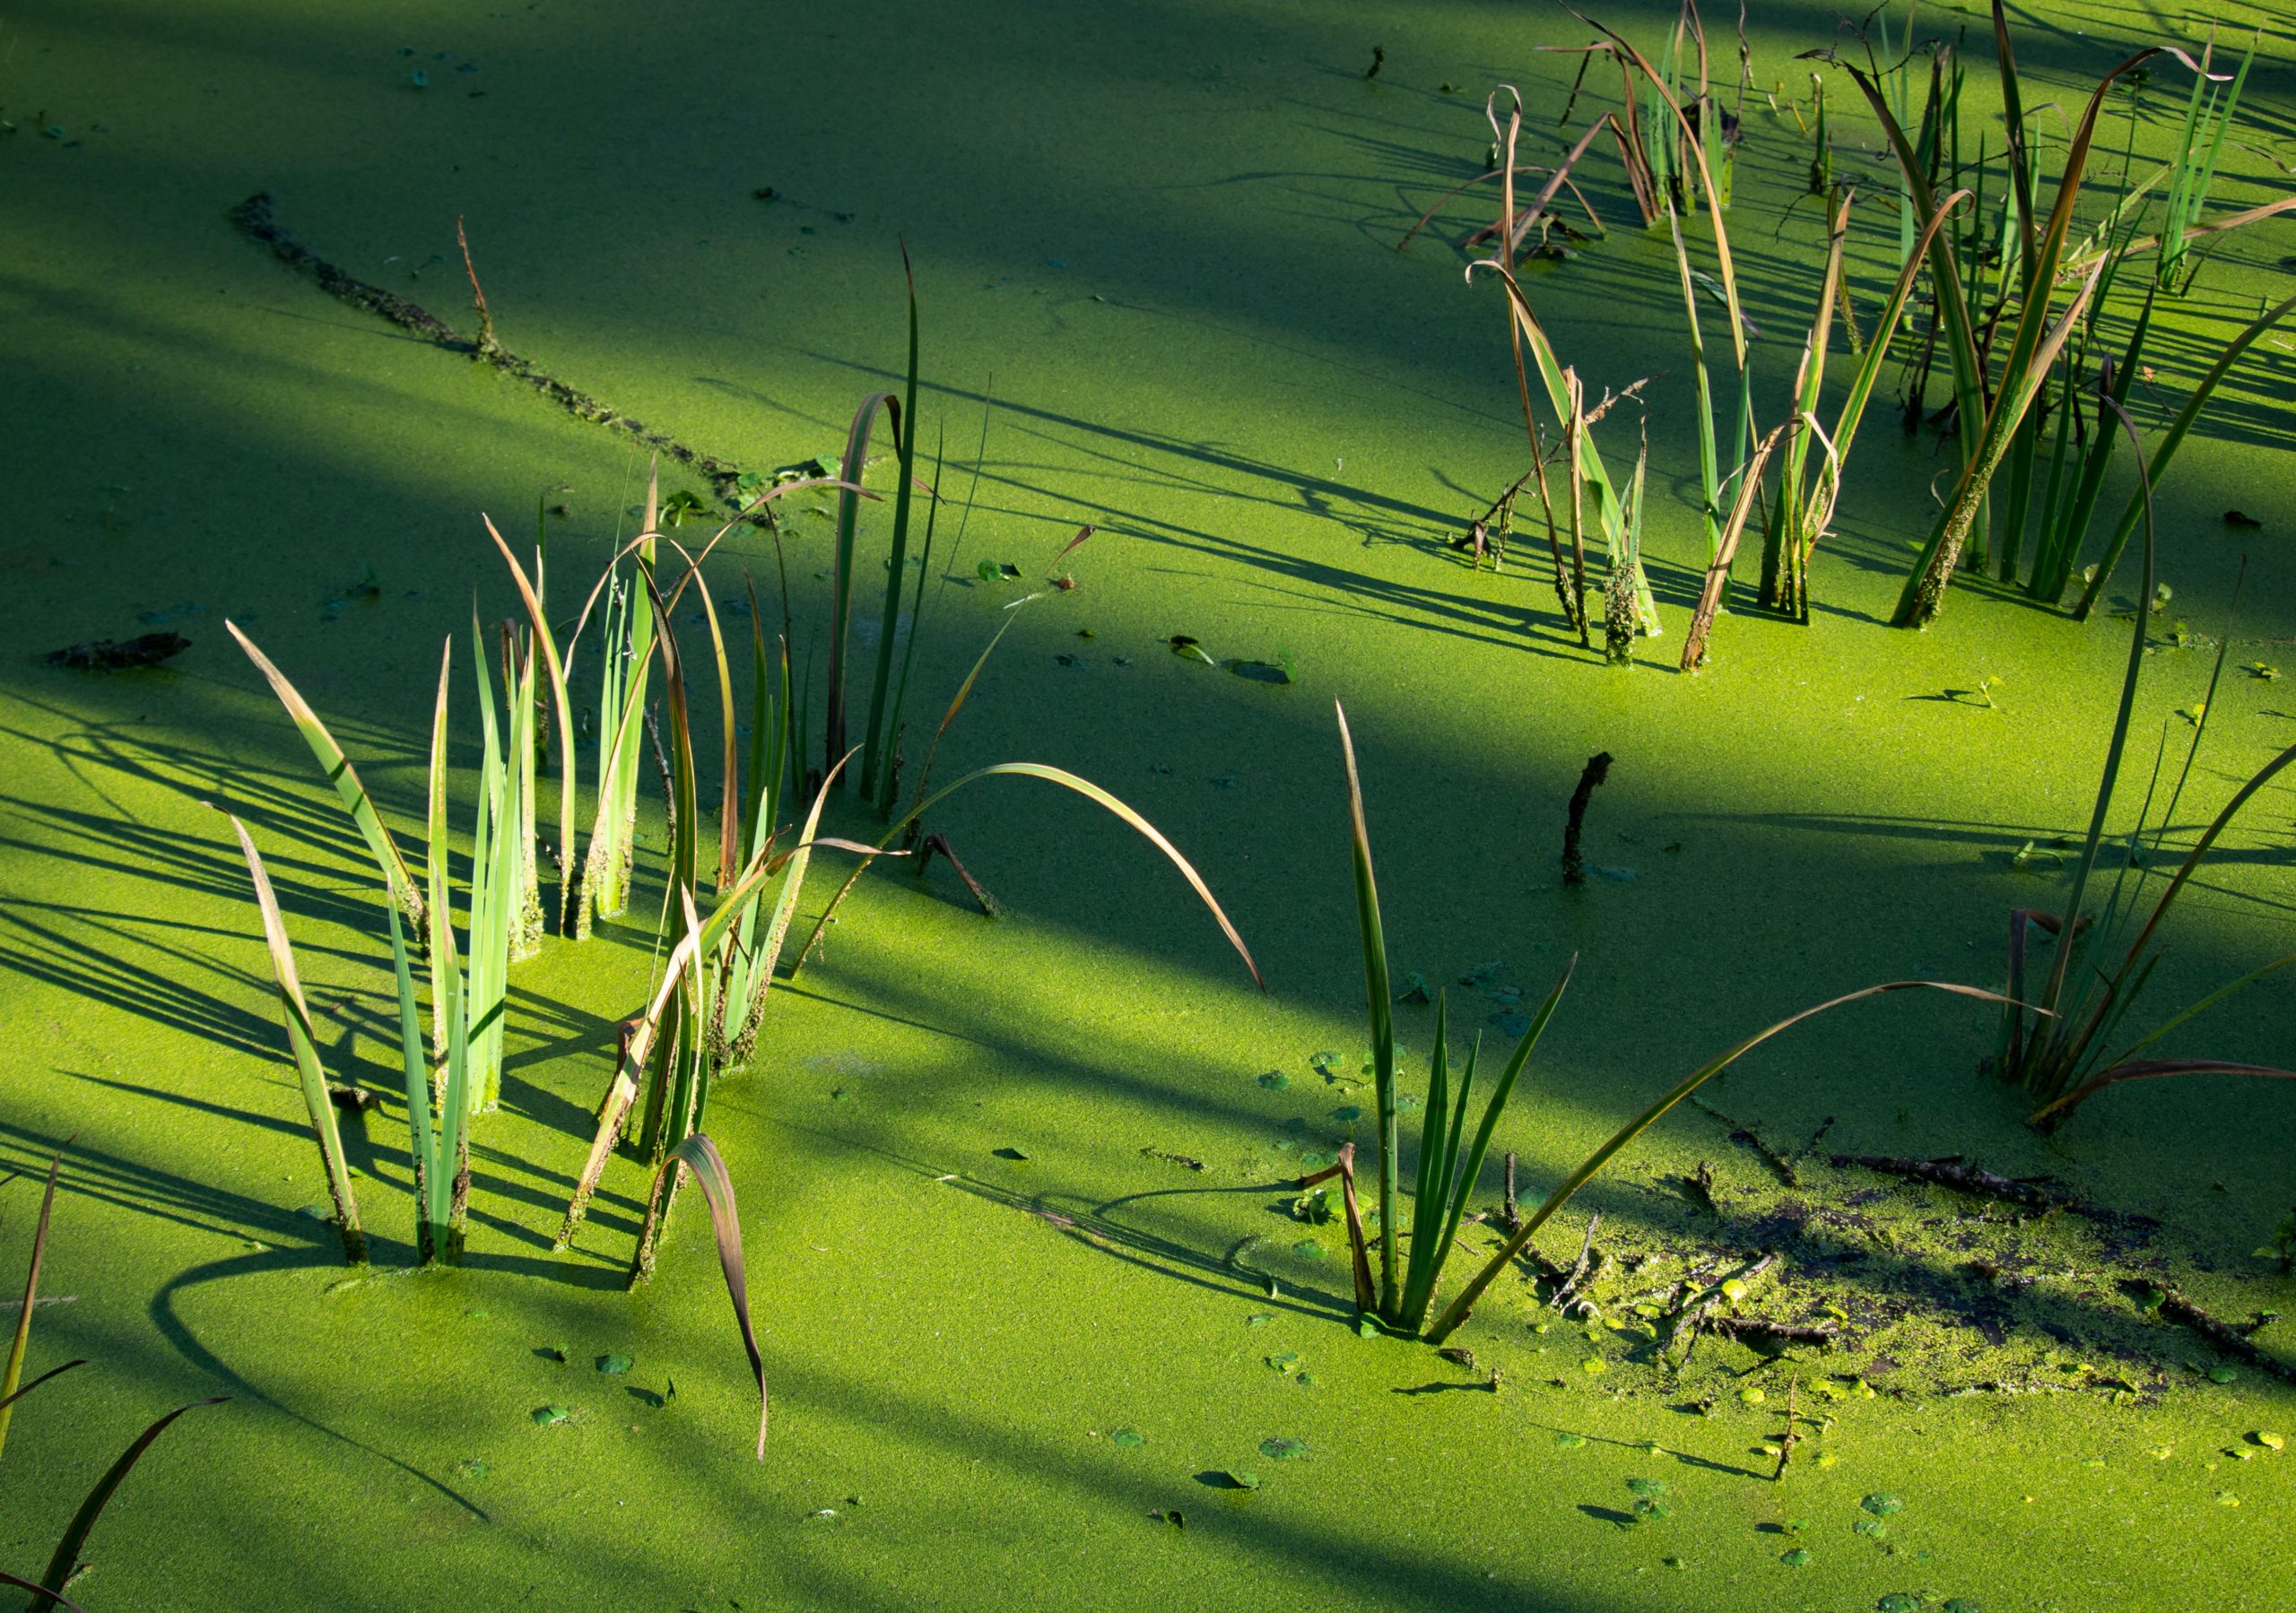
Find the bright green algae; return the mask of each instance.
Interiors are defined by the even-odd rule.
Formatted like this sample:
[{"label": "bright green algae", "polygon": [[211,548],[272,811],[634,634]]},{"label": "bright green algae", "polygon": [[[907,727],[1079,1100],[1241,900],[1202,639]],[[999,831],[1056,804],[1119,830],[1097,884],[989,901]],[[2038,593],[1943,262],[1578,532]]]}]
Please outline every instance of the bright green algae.
[{"label": "bright green algae", "polygon": [[[1504,1132],[1531,1192],[1550,1182],[1665,1082],[1733,1038],[1839,989],[1906,974],[1996,984],[2009,907],[2060,888],[2011,864],[2025,841],[2076,831],[2092,791],[2124,624],[2081,628],[1972,591],[1925,636],[1876,626],[1926,510],[1927,444],[1900,446],[1879,418],[1855,464],[1811,629],[1726,619],[1710,673],[1612,673],[1559,635],[1533,569],[1472,577],[1439,545],[1516,469],[1501,331],[1436,238],[1388,249],[1419,208],[1468,171],[1484,140],[1476,97],[1512,75],[1550,117],[1577,31],[1535,13],[1179,8],[1117,22],[1065,8],[998,8],[903,32],[876,11],[790,21],[725,6],[678,36],[577,6],[465,19],[76,4],[18,13],[0,74],[13,229],[1,264],[17,473],[4,536],[8,915],[0,1020],[13,1051],[1,1123],[13,1165],[74,1132],[34,1367],[96,1364],[25,1403],[0,1480],[0,1565],[36,1569],[74,1499],[131,1435],[168,1407],[215,1392],[137,1470],[94,1541],[90,1606],[1339,1605],[1839,1607],[1932,1591],[1988,1608],[2270,1607],[2286,1571],[2291,1479],[2250,1430],[2290,1430],[2292,1402],[2106,1286],[2003,1348],[2029,1383],[2056,1355],[2144,1381],[2166,1398],[2134,1406],[2088,1392],[1942,1398],[1987,1369],[1911,1323],[1903,1394],[1824,1402],[1836,1425],[1776,1487],[1781,1383],[1692,1415],[1612,1340],[1528,1311],[1504,1284],[1459,1340],[1475,1375],[1346,1327],[1333,1230],[1284,1219],[1283,1126],[1352,1100],[1307,1057],[1361,1038],[1330,696],[1348,701],[1399,969],[1541,986],[1573,948],[1579,975]],[[968,454],[992,374],[998,411],[961,576],[979,558],[1036,568],[1082,521],[1102,534],[1074,558],[1075,595],[1030,607],[943,759],[1073,767],[1145,810],[1197,858],[1274,987],[1264,1002],[1144,847],[1102,815],[1004,783],[952,802],[942,826],[1013,913],[990,925],[935,881],[876,878],[833,933],[828,955],[778,989],[753,1071],[713,1097],[777,1399],[767,1462],[699,1212],[690,1206],[653,1284],[618,1285],[641,1182],[618,1163],[574,1253],[549,1255],[607,1054],[645,980],[657,887],[635,925],[516,974],[507,1109],[479,1132],[473,1257],[462,1272],[408,1277],[403,1140],[394,1108],[354,1149],[380,1267],[345,1286],[285,1075],[242,873],[207,800],[247,817],[280,881],[337,1072],[388,1090],[387,956],[361,854],[270,698],[220,632],[226,612],[292,674],[403,819],[439,637],[513,606],[474,512],[517,531],[549,489],[561,603],[636,499],[627,451],[322,296],[233,235],[222,213],[274,189],[284,223],[355,271],[461,320],[451,218],[465,213],[503,340],[650,424],[766,468],[832,449],[860,393],[897,360],[897,258],[907,233],[925,299],[927,376]],[[1991,1019],[1975,1005],[1900,999],[1820,1022],[1747,1064],[1713,1098],[1781,1147],[1831,1115],[1826,1151],[1944,1155],[2051,1173],[2119,1209],[2160,1217],[2161,1247],[2220,1314],[2292,1307],[2248,1253],[2285,1208],[2287,1093],[2161,1082],[2112,1093],[2045,1143],[1973,1072]],[[2273,538],[2292,522],[2269,357],[2239,377],[2163,510],[2174,611],[2220,631],[2232,557],[2252,551],[2243,640],[2292,632]],[[1660,243],[1613,238],[1529,282],[1567,357],[1597,386],[1681,374]],[[2162,1011],[2286,947],[2284,802],[2261,803],[2178,922],[2147,1009]],[[1736,236],[1781,396],[1813,278],[1814,207],[1770,238],[1802,147],[1752,115]],[[1774,1201],[1761,1166],[1703,1115],[1668,1122],[1587,1195],[1621,1244],[1718,1240],[1666,1183],[1708,1159],[1751,1206]],[[2275,284],[2285,228],[2228,247],[2159,358],[2165,391]],[[2228,678],[2194,793],[2212,809],[2285,740],[2286,699],[2266,681]],[[31,654],[154,615],[196,641],[174,671],[75,679]],[[927,624],[922,708],[937,707],[1013,594],[952,587]],[[1619,758],[1590,818],[1590,861],[1633,870],[1578,898],[1552,888],[1561,804],[1587,755]],[[1891,1191],[1911,1260],[1947,1274],[1979,1205],[1933,1192]],[[2284,986],[2266,985],[2193,1039],[2222,1057],[2285,1058]],[[2157,656],[2135,733],[2198,698],[2205,649]],[[1163,653],[1174,632],[1224,657],[1293,654],[1300,683],[1271,689]],[[2053,94],[2119,53],[2066,32],[2020,48]],[[1681,391],[1661,381],[1654,467],[1668,487],[1695,474]],[[1652,542],[1678,634],[1688,509],[1674,497]],[[1770,76],[1831,20],[1804,11],[1754,42]],[[793,575],[824,593],[825,525],[799,518]],[[2291,103],[2284,50],[2260,64],[2248,94],[2275,117]],[[1655,1478],[1669,1515],[1632,1528],[1627,1479]],[[9,1188],[0,1227],[17,1250],[32,1199]],[[2000,678],[1996,711],[1935,697]]]}]

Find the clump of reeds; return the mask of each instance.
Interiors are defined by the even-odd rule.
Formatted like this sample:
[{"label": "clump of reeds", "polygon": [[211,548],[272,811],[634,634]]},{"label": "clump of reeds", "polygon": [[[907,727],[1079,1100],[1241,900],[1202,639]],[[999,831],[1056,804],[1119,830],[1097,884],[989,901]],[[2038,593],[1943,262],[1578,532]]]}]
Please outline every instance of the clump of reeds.
[{"label": "clump of reeds", "polygon": [[[2109,1042],[2161,958],[2154,938],[2191,878],[2232,820],[2266,784],[2296,759],[2296,745],[2285,749],[2244,782],[2193,844],[2141,924],[2137,917],[2144,863],[2159,857],[2186,778],[2199,750],[2231,639],[2227,627],[2183,768],[2146,847],[2151,786],[2126,841],[2126,856],[2101,914],[2083,910],[2123,760],[2146,647],[2147,612],[2137,610],[2122,687],[2082,854],[2072,865],[2063,914],[2021,908],[2011,914],[2008,1007],[1996,1069],[2022,1086],[2038,1106],[2030,1119],[2039,1129],[2053,1130],[2090,1097],[2117,1083],[2190,1074],[2220,1074],[2296,1080],[2296,1071],[2208,1059],[2144,1056],[2161,1040],[2245,987],[2296,962],[2296,952],[2279,957],[2215,991],[2122,1048]],[[2037,932],[2056,938],[2051,965],[2034,1005],[2040,1017],[2029,1029],[2022,1004],[2029,954]],[[2148,600],[2154,585],[2154,540],[2150,484],[2137,445],[2144,530],[2143,582]],[[2109,403],[2118,426],[2135,443],[2135,424],[2117,403]],[[2126,939],[2126,947],[2109,973],[2104,964]]]},{"label": "clump of reeds", "polygon": [[1909,989],[1934,990],[2001,1004],[2009,999],[1978,987],[1927,981],[1895,981],[1848,993],[1781,1020],[1734,1045],[1658,1098],[1582,1162],[1510,1236],[1430,1325],[1425,1322],[1507,1102],[1576,969],[1575,953],[1536,1010],[1486,1103],[1471,1143],[1465,1131],[1480,1049],[1473,1045],[1453,1096],[1446,1003],[1439,1002],[1407,1255],[1402,1252],[1398,1193],[1402,1147],[1393,1016],[1394,995],[1363,800],[1351,734],[1342,709],[1338,717],[1349,808],[1351,858],[1362,952],[1377,1117],[1378,1245],[1375,1276],[1354,1195],[1352,1158],[1343,1162],[1348,1229],[1356,1257],[1358,1308],[1387,1330],[1439,1343],[1465,1322],[1481,1295],[1524,1249],[1540,1227],[1616,1156],[1665,1114],[1763,1042],[1808,1019],[1858,1000]]}]

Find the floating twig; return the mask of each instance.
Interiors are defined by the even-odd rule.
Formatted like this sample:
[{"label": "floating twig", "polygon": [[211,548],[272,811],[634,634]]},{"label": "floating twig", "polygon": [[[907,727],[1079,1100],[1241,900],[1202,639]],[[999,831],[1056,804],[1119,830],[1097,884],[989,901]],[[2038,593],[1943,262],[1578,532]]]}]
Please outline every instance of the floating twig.
[{"label": "floating twig", "polygon": [[2012,1179],[1966,1163],[1959,1155],[1926,1160],[1894,1157],[1833,1155],[1831,1163],[1839,1169],[1855,1164],[1877,1173],[1897,1175],[1944,1186],[1975,1196],[1996,1199],[2042,1213],[2063,1211],[2107,1224],[2148,1228],[2160,1225],[2154,1218],[2114,1210],[2070,1193],[2054,1191],[2044,1185],[2048,1178]]}]

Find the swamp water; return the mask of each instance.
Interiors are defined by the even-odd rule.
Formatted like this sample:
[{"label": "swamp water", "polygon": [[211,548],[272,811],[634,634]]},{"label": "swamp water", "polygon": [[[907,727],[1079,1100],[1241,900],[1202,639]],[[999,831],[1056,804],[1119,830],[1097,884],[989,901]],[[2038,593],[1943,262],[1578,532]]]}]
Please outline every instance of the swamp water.
[{"label": "swamp water", "polygon": [[[1473,570],[1449,541],[1521,469],[1500,302],[1457,244],[1492,204],[1480,189],[1399,256],[1395,244],[1442,191],[1478,172],[1496,82],[1522,88],[1533,128],[1552,124],[1586,30],[1561,12],[1495,5],[444,7],[20,4],[0,17],[0,1127],[11,1168],[69,1139],[28,1370],[92,1363],[20,1407],[0,1470],[0,1567],[37,1574],[79,1496],[163,1411],[209,1394],[139,1465],[103,1517],[70,1594],[88,1607],[2288,1607],[2296,1397],[2145,1307],[2171,1281],[2215,1315],[2296,1311],[2296,1288],[2252,1253],[2291,1205],[2290,1090],[2269,1082],[2179,1080],[2117,1088],[2050,1139],[1979,1071],[1996,1016],[1920,993],[1865,1003],[1764,1047],[1666,1119],[1548,1227],[1564,1267],[1587,1218],[1600,1316],[1567,1318],[1509,1276],[1456,1340],[1474,1366],[1357,1335],[1337,1224],[1302,1218],[1286,1181],[1360,1126],[1361,976],[1331,698],[1347,702],[1398,976],[1450,986],[1454,1023],[1504,1049],[1521,994],[1578,970],[1498,1144],[1534,1201],[1629,1114],[1735,1039],[1828,995],[1902,976],[2001,984],[2006,913],[2063,898],[2051,851],[2085,825],[2130,629],[1979,586],[1920,635],[1882,626],[1951,462],[1876,413],[1821,550],[1807,629],[1743,611],[1720,621],[1710,669],[1670,670],[1703,557],[1674,264],[1635,224],[1614,161],[1589,164],[1609,234],[1525,288],[1596,395],[1655,374],[1649,565],[1669,631],[1627,672],[1581,651],[1559,620],[1528,520],[1502,573]],[[587,584],[643,497],[627,440],[338,301],[232,230],[250,193],[348,272],[468,324],[454,221],[465,221],[502,342],[651,427],[763,471],[834,454],[862,395],[901,370],[899,233],[918,265],[928,434],[944,426],[961,499],[988,397],[978,496],[951,581],[928,604],[911,712],[937,712],[1030,577],[1084,523],[1076,588],[1028,607],[951,734],[942,766],[1057,762],[1114,789],[1199,866],[1255,950],[1263,999],[1165,863],[1104,814],[1019,780],[950,802],[936,826],[1006,915],[892,867],[863,880],[820,957],[774,993],[753,1067],[713,1097],[776,1405],[761,1465],[752,1386],[690,1194],[659,1270],[622,1292],[644,1171],[619,1159],[575,1248],[548,1246],[653,959],[664,834],[648,784],[629,914],[514,975],[503,1109],[477,1126],[469,1258],[415,1275],[387,946],[371,866],[269,692],[221,629],[246,626],[325,715],[396,821],[419,817],[432,659],[515,599],[477,516],[517,537],[541,497],[555,577]],[[2234,667],[2286,654],[2295,514],[2285,335],[2235,374],[2163,490],[2161,574],[2176,590],[2136,707],[2132,770],[2202,697],[2236,564],[2250,566],[2230,666],[2179,823],[2188,832],[2290,737],[2296,706]],[[1748,103],[1732,227],[1757,343],[1758,409],[1789,386],[1823,247],[1805,136]],[[247,819],[280,888],[335,1079],[384,1096],[344,1123],[376,1264],[352,1277],[322,1201],[242,864],[208,802]],[[2163,1015],[2285,950],[2291,809],[2269,791],[2175,918],[2141,1014]],[[2291,226],[2237,236],[2168,318],[2137,418],[2154,429],[2260,299],[2284,296]],[[1764,1253],[1745,1313],[1836,1326],[1832,1350],[1708,1338],[1680,1373],[1660,1370],[1638,1304]],[[2160,21],[2134,7],[2018,20],[2029,99],[2069,104]],[[2155,1223],[2021,1215],[1833,1157],[1966,1157]],[[2261,50],[2223,205],[2283,195],[2296,158],[2287,41]],[[2296,1024],[2283,979],[2187,1033],[2224,1059],[2283,1062]],[[1806,93],[1795,53],[1832,37],[1830,12],[1783,4],[1750,19],[1757,84]],[[84,640],[175,630],[193,646],[159,670],[91,674],[39,655]],[[1588,755],[1617,758],[1587,837],[1596,877],[1561,889],[1562,806]],[[800,646],[827,593],[829,522],[788,521]],[[1857,213],[1852,292],[1864,317],[1894,264],[1894,205]],[[1837,158],[1878,196],[1892,181],[1839,89]],[[1970,28],[1971,94],[1992,106],[1985,17],[1924,11],[1922,33]],[[37,1183],[0,1189],[4,1258],[28,1248]],[[1289,684],[1228,675],[1167,647],[1289,667]],[[1401,1007],[1417,1094],[1432,1010]],[[1771,1483],[1790,1380],[1805,1437]],[[2147,141],[2171,137],[2180,89],[2150,91]],[[762,533],[728,551],[771,598]],[[1611,10],[1648,48],[1672,20]]]}]

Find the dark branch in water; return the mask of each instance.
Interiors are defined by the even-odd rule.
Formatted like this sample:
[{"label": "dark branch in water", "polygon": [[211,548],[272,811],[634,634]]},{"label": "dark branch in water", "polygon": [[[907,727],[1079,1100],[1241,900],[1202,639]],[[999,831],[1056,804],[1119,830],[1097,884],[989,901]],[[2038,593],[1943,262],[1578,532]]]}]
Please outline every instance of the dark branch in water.
[{"label": "dark branch in water", "polygon": [[274,221],[273,196],[262,192],[239,204],[227,215],[240,233],[265,246],[288,267],[312,277],[327,294],[449,351],[468,355],[534,388],[577,418],[623,432],[707,478],[724,494],[739,477],[744,467],[700,452],[624,414],[501,347],[493,338],[491,322],[473,269],[470,273],[483,326],[477,337],[464,336],[422,308],[352,275],[311,251]]}]

